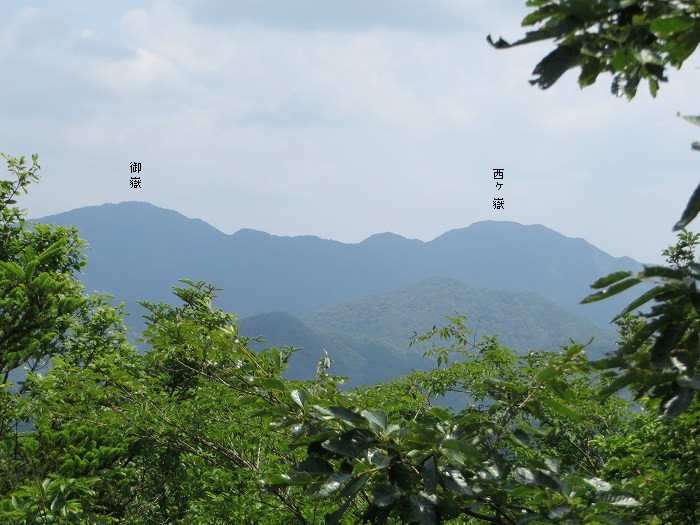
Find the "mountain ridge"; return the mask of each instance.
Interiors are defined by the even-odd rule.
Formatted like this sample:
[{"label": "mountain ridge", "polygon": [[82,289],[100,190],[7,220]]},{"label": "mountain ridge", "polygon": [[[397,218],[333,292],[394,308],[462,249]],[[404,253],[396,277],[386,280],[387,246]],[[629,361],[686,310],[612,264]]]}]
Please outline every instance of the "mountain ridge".
[{"label": "mountain ridge", "polygon": [[358,243],[345,243],[313,236],[280,236],[245,228],[229,235],[199,219],[189,218],[177,212],[139,201],[126,201],[82,208],[33,220],[77,227],[91,246],[84,278],[90,290],[106,291],[129,303],[139,299],[152,301],[169,300],[169,290],[183,278],[207,281],[225,290],[220,295],[221,307],[243,316],[279,310],[300,316],[349,298],[398,289],[431,276],[451,277],[476,287],[535,292],[563,307],[601,323],[607,323],[624,305],[625,298],[581,307],[578,302],[590,292],[589,283],[612,271],[641,269],[641,264],[628,257],[613,257],[580,238],[570,238],[542,225],[523,225],[510,221],[480,221],[469,226],[448,231],[430,241],[410,239],[389,232],[374,234]]}]

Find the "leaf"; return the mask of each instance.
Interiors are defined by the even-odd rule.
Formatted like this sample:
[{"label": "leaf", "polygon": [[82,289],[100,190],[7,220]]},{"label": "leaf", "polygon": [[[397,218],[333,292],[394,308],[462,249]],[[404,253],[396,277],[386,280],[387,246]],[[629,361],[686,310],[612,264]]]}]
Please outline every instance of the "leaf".
[{"label": "leaf", "polygon": [[557,369],[551,366],[543,369],[537,373],[536,378],[536,385],[540,385],[544,383],[549,379],[557,375]]},{"label": "leaf", "polygon": [[650,30],[656,34],[661,38],[666,38],[674,33],[682,32],[693,27],[696,23],[693,19],[683,16],[668,16],[655,19],[650,25]]},{"label": "leaf", "polygon": [[656,286],[643,294],[636,299],[626,307],[618,314],[613,318],[612,322],[613,322],[621,318],[627,314],[647,303],[649,301],[653,299],[661,293],[667,289],[663,286]]},{"label": "leaf", "polygon": [[435,458],[431,454],[425,461],[422,466],[421,472],[424,482],[424,489],[427,494],[434,494],[437,489],[437,467]]},{"label": "leaf", "polygon": [[333,473],[333,466],[326,460],[317,456],[310,456],[295,466],[295,472],[305,472],[311,475],[329,475]]},{"label": "leaf", "polygon": [[306,485],[313,482],[314,480],[310,475],[304,472],[295,472],[290,475],[286,474],[272,474],[266,481],[271,485]]},{"label": "leaf", "polygon": [[435,506],[435,503],[421,494],[412,494],[409,499],[412,513],[412,523],[417,523],[421,525],[437,525],[437,518]]},{"label": "leaf", "polygon": [[582,421],[583,417],[579,413],[568,407],[556,400],[552,398],[543,398],[541,401],[542,404],[550,408],[561,415],[567,417],[576,421]]},{"label": "leaf", "polygon": [[611,484],[597,477],[584,479],[585,482],[592,486],[598,491],[609,491],[613,488]]},{"label": "leaf", "polygon": [[363,410],[361,414],[368,422],[370,426],[375,432],[382,433],[387,429],[387,417],[385,413],[381,411],[373,411]]},{"label": "leaf", "polygon": [[578,62],[580,56],[580,52],[577,48],[565,45],[561,45],[543,58],[537,65],[533,71],[533,75],[539,77],[529,82],[532,84],[536,84],[543,89],[547,89],[553,85],[567,70],[575,66]]},{"label": "leaf", "polygon": [[610,286],[600,292],[590,295],[582,300],[580,304],[585,304],[598,301],[610,297],[619,293],[643,281],[635,277],[630,277],[626,279]]},{"label": "leaf", "polygon": [[515,480],[526,485],[539,485],[558,491],[560,490],[560,483],[554,476],[549,473],[540,470],[521,467],[517,467],[513,472],[513,476]]},{"label": "leaf", "polygon": [[595,518],[599,520],[602,519],[605,524],[614,525],[636,525],[636,522],[630,520],[617,514],[609,513],[601,513],[599,514],[595,514]]},{"label": "leaf", "polygon": [[469,486],[460,470],[450,465],[440,468],[441,477],[446,488],[456,492],[471,496],[475,494]]},{"label": "leaf", "polygon": [[319,497],[326,497],[335,492],[350,478],[351,474],[349,473],[342,473],[338,472],[340,473],[335,473],[331,476],[328,479],[320,488],[317,493]]},{"label": "leaf", "polygon": [[291,396],[293,400],[299,407],[303,409],[308,396],[307,395],[303,390],[298,390],[296,389],[291,391]]},{"label": "leaf", "polygon": [[373,436],[367,430],[361,429],[354,429],[345,433],[339,438],[328,440],[322,443],[323,448],[332,452],[349,457],[357,458],[361,451],[369,445],[373,440]]},{"label": "leaf", "polygon": [[341,406],[329,406],[328,411],[335,417],[350,422],[355,422],[364,421],[364,417],[356,412]]},{"label": "leaf", "polygon": [[661,332],[655,341],[650,351],[650,357],[652,365],[658,369],[664,368],[670,364],[670,354],[677,344],[687,327],[689,322],[678,324],[669,324],[663,328]]},{"label": "leaf", "polygon": [[462,453],[473,462],[483,462],[483,455],[480,450],[463,439],[445,438],[441,444],[441,448]]},{"label": "leaf", "polygon": [[370,474],[363,474],[350,480],[341,491],[339,495],[342,498],[353,498],[358,491],[366,484],[370,477]]},{"label": "leaf", "polygon": [[373,491],[373,497],[372,504],[382,508],[390,505],[396,501],[403,493],[403,491],[393,484],[389,483],[381,483],[376,486]]},{"label": "leaf", "polygon": [[613,491],[603,493],[596,499],[600,502],[607,503],[617,506],[626,507],[639,506],[640,504],[633,496],[625,492]]},{"label": "leaf", "polygon": [[700,183],[694,191],[680,219],[673,227],[673,231],[677,231],[686,227],[697,215],[700,211]]},{"label": "leaf", "polygon": [[600,399],[604,399],[616,392],[635,382],[636,382],[643,378],[643,373],[636,369],[630,369],[623,375],[618,377],[608,385],[599,391],[597,397]]},{"label": "leaf", "polygon": [[326,515],[324,519],[324,525],[339,525],[341,521],[342,517],[349,507],[352,500],[348,499],[342,506],[332,513]]},{"label": "leaf", "polygon": [[634,272],[628,271],[619,271],[610,274],[595,281],[590,287],[596,289],[604,288],[610,285],[627,278],[632,276]]}]

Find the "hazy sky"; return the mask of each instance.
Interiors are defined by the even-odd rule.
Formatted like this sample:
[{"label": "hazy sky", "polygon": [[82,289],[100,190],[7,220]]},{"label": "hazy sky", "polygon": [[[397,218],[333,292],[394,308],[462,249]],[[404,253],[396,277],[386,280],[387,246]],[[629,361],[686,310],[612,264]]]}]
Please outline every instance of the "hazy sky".
[{"label": "hazy sky", "polygon": [[[279,235],[312,235],[355,243],[374,233],[389,231],[427,241],[448,230],[486,219],[539,223],[573,237],[582,237],[613,255],[628,255],[643,261],[661,261],[660,251],[675,239],[670,230],[698,182],[699,153],[690,151],[690,142],[700,139],[700,130],[676,117],[677,112],[700,115],[698,54],[679,71],[672,70],[654,101],[644,85],[632,103],[609,95],[610,77],[601,75],[598,84],[581,92],[571,71],[547,92],[528,85],[533,67],[552,47],[551,43],[497,52],[486,43],[487,33],[513,40],[524,34],[518,24],[526,12],[524,0],[192,0],[154,2],[55,0],[43,2],[3,2],[0,12],[0,151],[14,155],[40,153],[42,181],[22,203],[34,218],[89,205],[128,200],[145,201],[205,220],[227,234],[248,227]],[[131,161],[141,162],[141,189],[130,189]],[[496,190],[492,169],[504,169],[503,189]],[[503,197],[504,210],[493,209],[493,197]]]}]

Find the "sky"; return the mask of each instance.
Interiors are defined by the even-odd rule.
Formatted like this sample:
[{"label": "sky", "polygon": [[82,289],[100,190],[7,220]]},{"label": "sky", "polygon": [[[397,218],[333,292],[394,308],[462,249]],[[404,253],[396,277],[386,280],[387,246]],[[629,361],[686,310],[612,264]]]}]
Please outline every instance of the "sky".
[{"label": "sky", "polygon": [[[488,34],[512,41],[525,34],[519,23],[528,11],[523,0],[184,0],[132,2],[127,0],[4,1],[0,10],[0,151],[15,156],[39,153],[42,179],[20,203],[35,218],[105,202],[144,201],[206,221],[227,234],[247,227],[279,235],[312,235],[354,244],[375,233],[391,232],[428,241],[447,231],[484,220],[506,220],[547,226],[569,237],[581,237],[614,256],[630,256],[643,262],[663,262],[661,251],[676,239],[671,230],[698,181],[699,155],[689,145],[700,138],[700,130],[677,117],[677,113],[700,115],[697,93],[700,59],[692,56],[680,71],[672,70],[654,100],[643,85],[633,102],[610,95],[610,77],[602,74],[595,86],[580,90],[573,70],[546,92],[528,84],[533,67],[553,48],[550,41],[508,50],[495,50],[485,41]],[[131,176],[140,176],[141,188],[131,188]],[[493,169],[503,169],[503,180],[493,180]],[[141,163],[141,173],[131,173],[131,162]],[[503,198],[503,209],[494,209],[494,198]]]}]

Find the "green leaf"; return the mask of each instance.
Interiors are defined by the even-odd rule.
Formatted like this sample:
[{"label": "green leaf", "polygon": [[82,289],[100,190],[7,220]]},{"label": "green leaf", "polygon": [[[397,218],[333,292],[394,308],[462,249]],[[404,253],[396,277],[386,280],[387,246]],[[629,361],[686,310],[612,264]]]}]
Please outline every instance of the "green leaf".
[{"label": "green leaf", "polygon": [[666,290],[666,286],[656,286],[643,294],[633,301],[618,314],[613,318],[612,322],[616,321],[632,311],[637,309],[651,300]]},{"label": "green leaf", "polygon": [[552,398],[543,398],[541,401],[542,404],[548,407],[561,415],[567,417],[576,421],[582,421],[583,417],[579,413],[568,407],[556,400]]},{"label": "green leaf", "polygon": [[594,487],[598,491],[609,491],[613,488],[611,484],[597,477],[590,478],[584,479],[584,481]]},{"label": "green leaf", "polygon": [[349,481],[341,491],[339,495],[342,498],[353,498],[358,491],[365,485],[370,478],[370,474],[362,474],[362,475],[355,477]]},{"label": "green leaf", "polygon": [[635,277],[631,277],[610,286],[600,292],[590,295],[582,300],[580,304],[585,304],[598,301],[610,297],[619,293],[643,281]]},{"label": "green leaf", "polygon": [[619,271],[610,274],[604,277],[597,280],[592,284],[591,283],[591,288],[597,289],[604,288],[610,285],[632,276],[634,272],[628,271]]},{"label": "green leaf", "polygon": [[464,455],[465,457],[470,459],[472,463],[478,462],[479,463],[483,461],[483,455],[480,450],[463,439],[445,438],[441,444],[441,448],[444,449],[458,452]]},{"label": "green leaf", "polygon": [[403,491],[393,484],[389,483],[381,483],[376,486],[373,491],[373,497],[372,504],[378,507],[385,507],[394,503],[403,493]]},{"label": "green leaf", "polygon": [[431,454],[425,461],[422,466],[421,473],[424,483],[424,489],[427,494],[434,494],[437,489],[437,465],[435,457]]},{"label": "green leaf", "polygon": [[627,371],[624,375],[618,377],[607,386],[600,390],[597,397],[603,399],[624,388],[633,383],[643,379],[644,376],[642,372],[636,369],[632,369]]},{"label": "green leaf", "polygon": [[603,493],[596,499],[600,502],[607,503],[617,506],[626,507],[639,506],[640,504],[632,495],[624,492],[613,491]]},{"label": "green leaf", "polygon": [[539,77],[529,82],[532,84],[536,84],[543,89],[547,89],[553,85],[567,70],[575,66],[578,62],[580,56],[580,52],[577,48],[564,45],[560,45],[539,62],[533,71],[533,75]]},{"label": "green leaf", "polygon": [[340,473],[335,473],[331,476],[328,479],[320,488],[317,493],[319,497],[326,497],[340,489],[341,486],[350,478],[351,474],[349,473],[342,473],[338,472]]},{"label": "green leaf", "polygon": [[460,470],[455,467],[447,465],[441,468],[440,473],[445,487],[455,492],[461,493],[470,496],[474,495],[473,491],[469,486]]},{"label": "green leaf", "polygon": [[370,426],[375,432],[379,433],[383,433],[387,428],[387,417],[385,413],[381,411],[371,411],[363,410],[361,414],[368,422]]},{"label": "green leaf", "polygon": [[267,482],[271,485],[280,485],[284,486],[293,485],[306,485],[314,481],[310,475],[304,472],[295,472],[290,475],[286,474],[274,474],[268,477]]},{"label": "green leaf", "polygon": [[694,191],[680,219],[673,227],[673,231],[677,231],[686,227],[697,215],[700,211],[700,183]]},{"label": "green leaf", "polygon": [[435,503],[421,494],[412,494],[409,499],[411,510],[412,523],[417,523],[421,525],[437,525],[437,518],[435,506]]},{"label": "green leaf", "polygon": [[658,369],[664,368],[670,364],[670,353],[675,347],[688,326],[688,322],[678,324],[669,324],[664,327],[659,335],[656,339],[650,351],[650,358],[653,366]]},{"label": "green leaf", "polygon": [[349,422],[355,422],[364,421],[363,416],[354,411],[353,411],[341,406],[331,406],[327,409],[334,417],[342,419]]},{"label": "green leaf", "polygon": [[366,430],[362,429],[354,429],[345,433],[339,438],[328,440],[322,443],[322,447],[332,452],[345,456],[353,458],[357,458],[362,450],[366,448],[374,439],[373,435]]},{"label": "green leaf", "polygon": [[617,514],[609,513],[600,513],[594,515],[597,520],[603,520],[604,524],[615,525],[637,525],[637,522],[632,521],[628,519]]},{"label": "green leaf", "polygon": [[348,498],[342,506],[332,513],[326,515],[324,519],[324,525],[339,525],[344,514],[350,506],[352,500]]},{"label": "green leaf", "polygon": [[526,485],[540,485],[558,491],[560,490],[560,483],[552,474],[536,469],[530,469],[522,467],[516,467],[513,472],[513,476],[515,480]]},{"label": "green leaf", "polygon": [[557,375],[557,369],[551,366],[543,369],[537,373],[536,378],[536,385],[540,385],[544,383],[548,380]]},{"label": "green leaf", "polygon": [[292,390],[291,395],[292,399],[299,407],[303,409],[308,396],[303,390],[299,390],[295,389],[296,390]]},{"label": "green leaf", "polygon": [[666,38],[672,34],[684,31],[693,27],[697,22],[691,18],[683,16],[668,16],[655,19],[650,25],[650,29],[661,38]]}]

